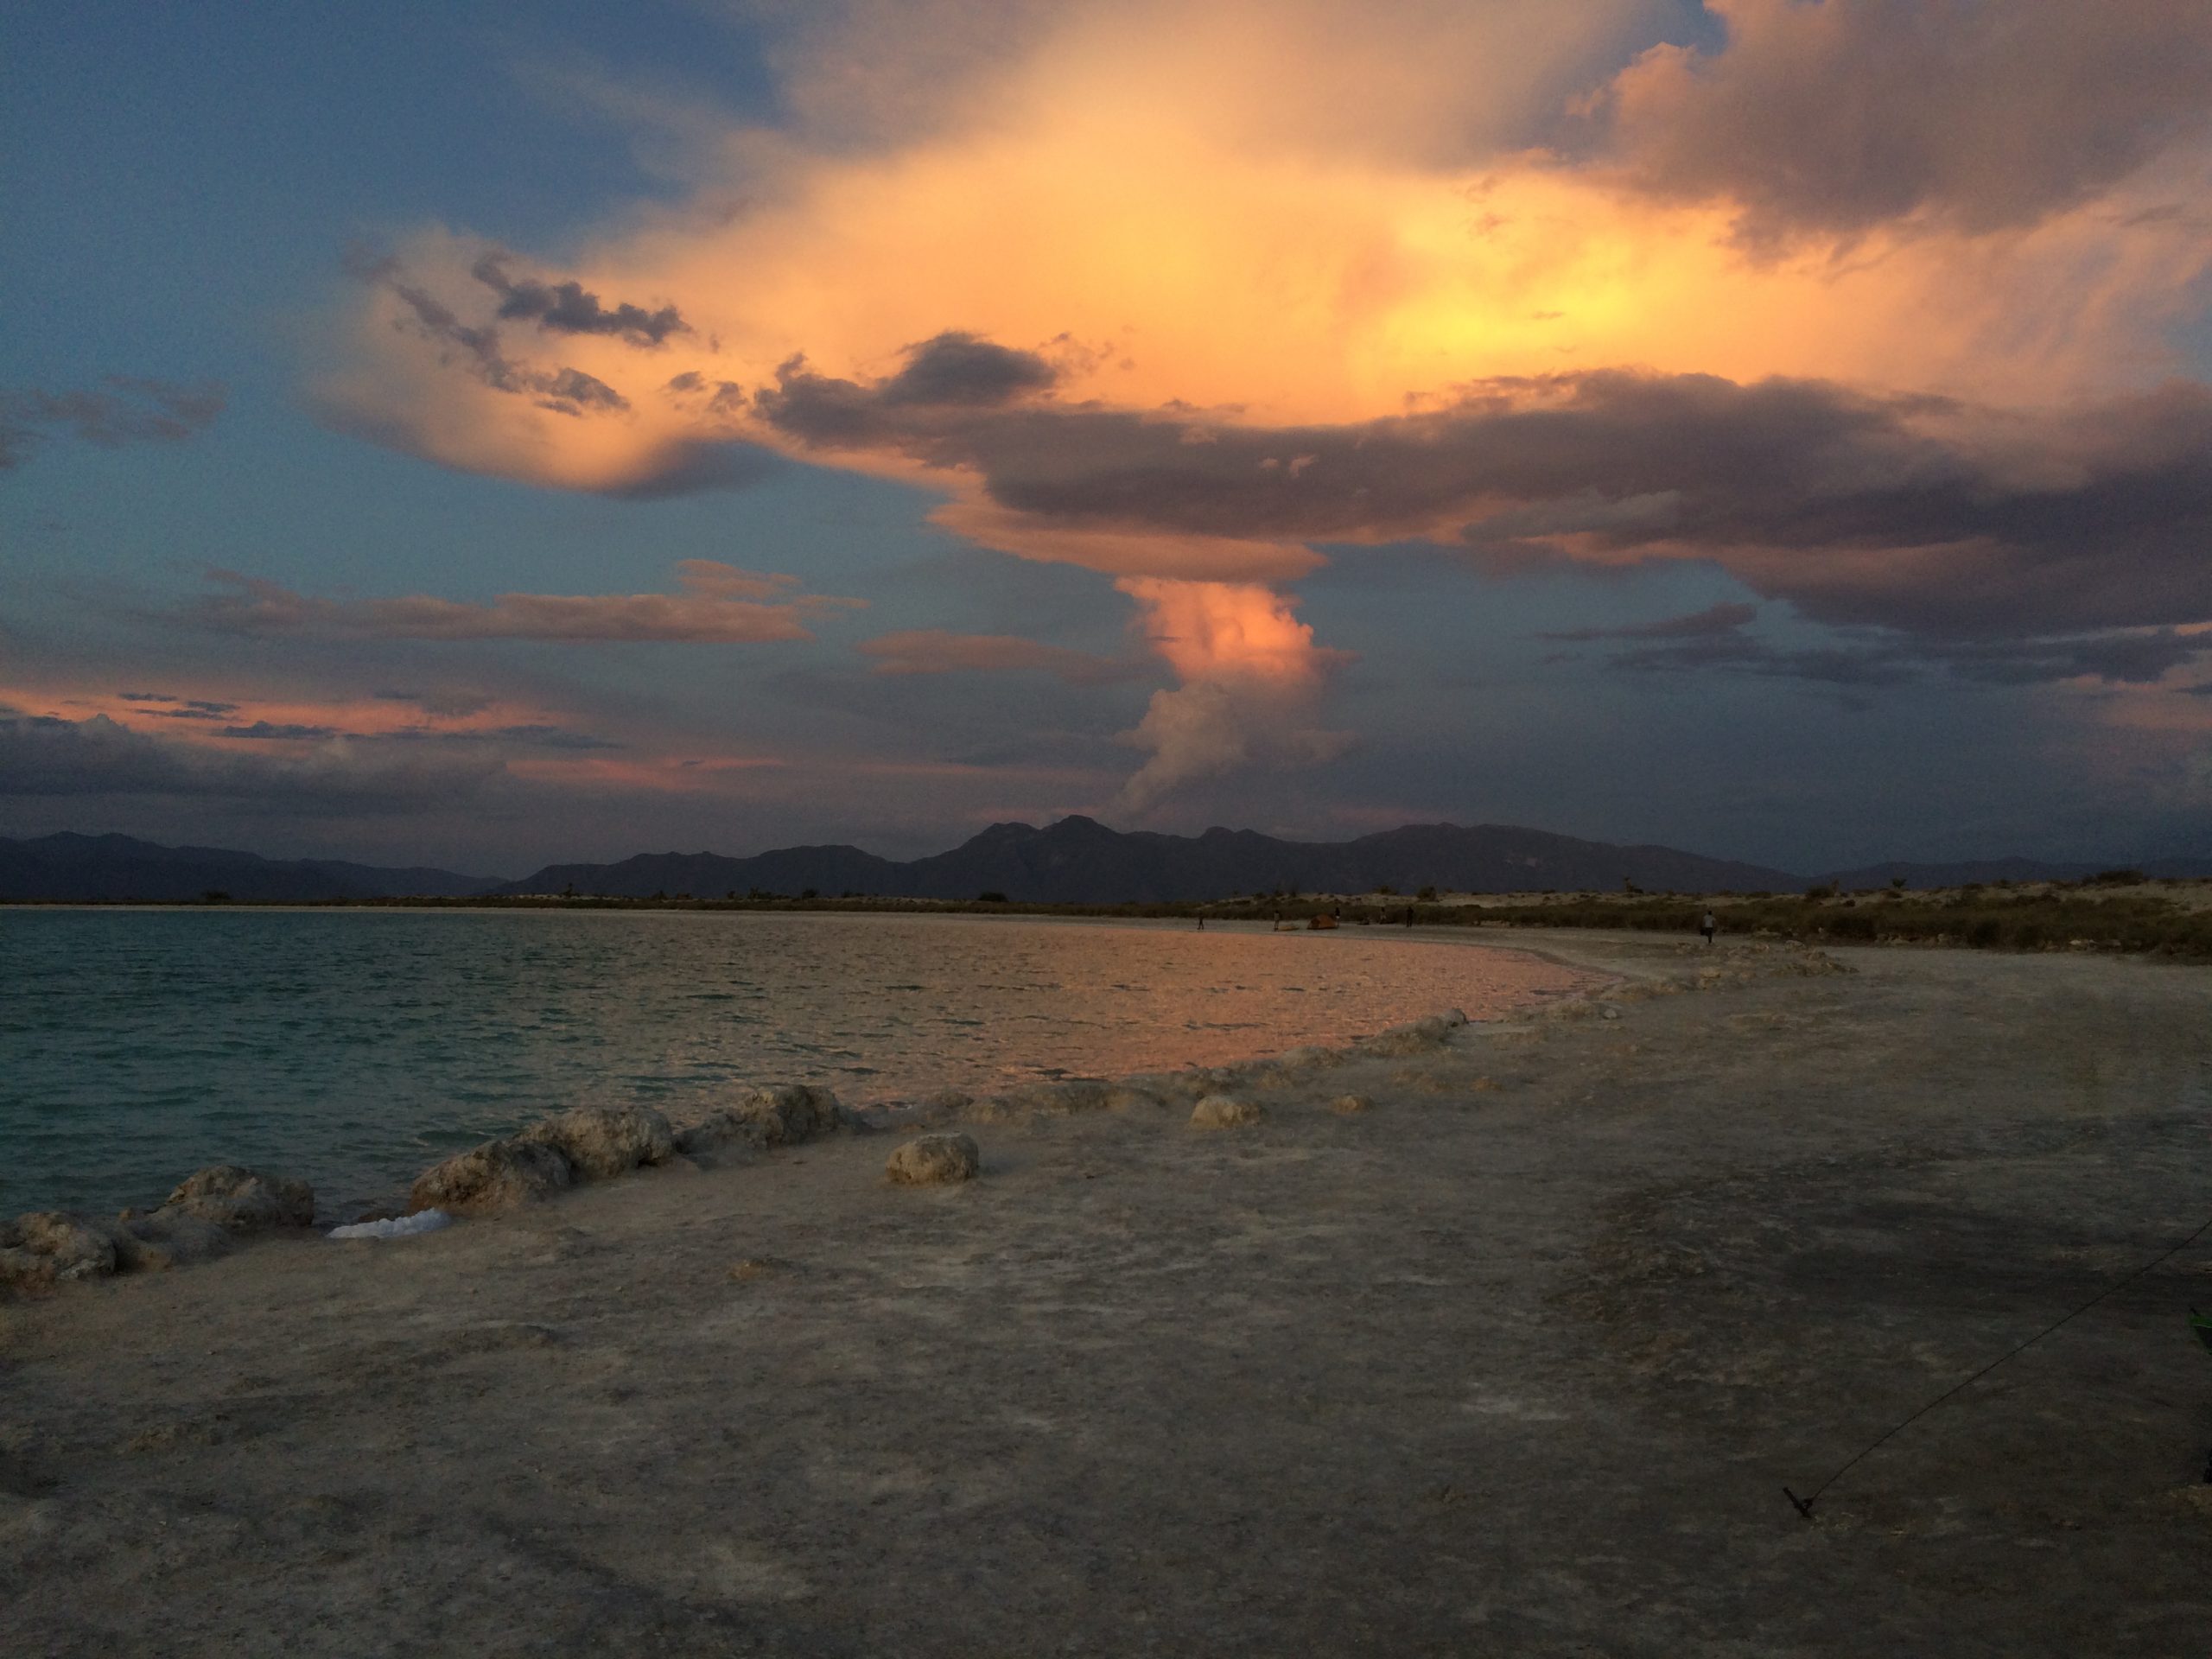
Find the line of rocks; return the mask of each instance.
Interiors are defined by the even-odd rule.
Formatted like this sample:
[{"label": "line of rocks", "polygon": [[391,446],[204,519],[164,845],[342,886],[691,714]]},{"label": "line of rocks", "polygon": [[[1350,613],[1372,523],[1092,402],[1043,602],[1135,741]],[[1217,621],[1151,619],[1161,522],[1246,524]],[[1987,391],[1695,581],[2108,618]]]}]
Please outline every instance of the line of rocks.
[{"label": "line of rocks", "polygon": [[[696,1166],[805,1143],[827,1134],[874,1127],[868,1116],[844,1108],[829,1089],[788,1083],[756,1088],[680,1127],[650,1105],[575,1107],[451,1157],[425,1171],[410,1185],[409,1211],[481,1217],[543,1200],[580,1184],[618,1178],[639,1168],[682,1161]],[[151,1212],[126,1211],[112,1221],[60,1211],[34,1212],[0,1224],[0,1291],[36,1294],[66,1283],[212,1260],[246,1234],[312,1228],[315,1198],[309,1184],[232,1164],[196,1171]],[[1454,1010],[1401,1025],[1339,1047],[1304,1046],[1266,1060],[1112,1080],[1067,1079],[1039,1082],[979,1100],[950,1090],[927,1097],[893,1120],[918,1128],[956,1120],[1003,1122],[1036,1116],[1188,1108],[1193,1128],[1235,1128],[1262,1122],[1265,1113],[1246,1093],[1364,1058],[1411,1054],[1442,1044],[1468,1020]],[[931,1185],[973,1179],[982,1164],[973,1137],[938,1129],[894,1150],[886,1173],[894,1185]]]},{"label": "line of rocks", "polygon": [[150,1211],[125,1211],[113,1221],[60,1211],[35,1211],[0,1224],[0,1291],[36,1294],[62,1284],[138,1271],[161,1270],[209,1260],[224,1253],[239,1236],[276,1230],[306,1229],[314,1222],[314,1192],[309,1184],[232,1165],[219,1165],[197,1171],[175,1187],[162,1205]]}]

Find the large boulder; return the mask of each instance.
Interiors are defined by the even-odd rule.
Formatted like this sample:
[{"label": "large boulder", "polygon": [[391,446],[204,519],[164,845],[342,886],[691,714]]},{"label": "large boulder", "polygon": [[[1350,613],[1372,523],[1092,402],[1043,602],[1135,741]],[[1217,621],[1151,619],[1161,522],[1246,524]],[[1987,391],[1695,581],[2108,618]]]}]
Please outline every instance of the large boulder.
[{"label": "large boulder", "polygon": [[568,1156],[556,1147],[517,1139],[488,1141],[438,1164],[418,1177],[410,1189],[410,1210],[438,1208],[460,1216],[493,1214],[545,1198],[570,1186],[575,1177]]},{"label": "large boulder", "polygon": [[976,1140],[963,1133],[935,1133],[924,1135],[899,1147],[889,1157],[885,1173],[893,1184],[922,1185],[956,1183],[973,1179],[980,1169],[980,1152]]},{"label": "large boulder", "polygon": [[564,1154],[578,1179],[611,1179],[642,1164],[658,1164],[675,1154],[675,1135],[665,1116],[649,1106],[633,1105],[623,1107],[578,1107],[538,1122],[515,1137],[515,1143],[550,1147]]},{"label": "large boulder", "polygon": [[827,1089],[802,1084],[786,1084],[756,1088],[737,1108],[739,1114],[760,1125],[766,1146],[798,1145],[847,1126],[848,1116],[835,1094]]},{"label": "large boulder", "polygon": [[1246,1127],[1262,1122],[1263,1111],[1256,1103],[1239,1097],[1216,1094],[1203,1097],[1194,1108],[1189,1121],[1191,1127],[1205,1129],[1221,1129]]},{"label": "large boulder", "polygon": [[112,1274],[118,1266],[115,1241],[107,1227],[58,1211],[31,1212],[0,1227],[0,1284],[21,1291],[41,1291],[59,1284]]},{"label": "large boulder", "polygon": [[204,1168],[189,1176],[172,1192],[162,1210],[200,1218],[236,1233],[282,1226],[311,1226],[314,1217],[314,1192],[309,1184],[230,1164]]}]

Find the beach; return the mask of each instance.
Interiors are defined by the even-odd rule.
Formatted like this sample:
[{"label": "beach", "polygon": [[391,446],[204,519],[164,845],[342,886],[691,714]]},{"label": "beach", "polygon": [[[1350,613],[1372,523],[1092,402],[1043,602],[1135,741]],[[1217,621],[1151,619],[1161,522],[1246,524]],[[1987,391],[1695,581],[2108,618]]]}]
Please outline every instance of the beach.
[{"label": "beach", "polygon": [[[2212,1242],[2179,1252],[1897,1434],[1799,1512],[1790,1503],[1912,1412],[2187,1236],[2212,1215],[2212,973],[2101,955],[1796,947],[1498,931],[1463,949],[1531,948],[1609,982],[1535,1017],[1405,1033],[1391,1041],[1209,1076],[1203,1090],[1250,1103],[1257,1122],[1193,1128],[1191,1086],[1127,1091],[1104,1110],[930,1109],[723,1163],[680,1160],[417,1238],[361,1243],[271,1236],[193,1268],[132,1274],[0,1306],[0,1652],[30,1654],[1098,1653],[2170,1654],[2202,1649],[2212,1523],[2212,1361],[2189,1331],[2190,1302],[2212,1304]],[[926,1128],[972,1135],[981,1175],[943,1187],[887,1185],[886,1158]]]}]

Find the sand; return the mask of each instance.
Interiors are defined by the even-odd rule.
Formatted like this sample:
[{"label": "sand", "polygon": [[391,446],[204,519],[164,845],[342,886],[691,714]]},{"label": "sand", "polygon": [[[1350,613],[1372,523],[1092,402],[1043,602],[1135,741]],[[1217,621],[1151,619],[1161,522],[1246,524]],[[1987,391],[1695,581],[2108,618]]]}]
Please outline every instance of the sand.
[{"label": "sand", "polygon": [[[2212,971],[2083,956],[1840,951],[1847,976],[1776,975],[1789,952],[1722,954],[1748,981],[1453,1037],[1409,1053],[1248,1079],[1258,1122],[1196,1131],[1187,1105],[961,1124],[982,1146],[981,1176],[944,1187],[887,1184],[892,1135],[842,1135],[734,1168],[642,1172],[503,1217],[383,1244],[273,1238],[206,1267],[106,1281],[0,1309],[0,1654],[2183,1654],[2212,1644],[2211,1360],[2188,1332],[2188,1304],[2212,1305],[2210,1235],[1875,1452],[1801,1519],[1788,1503],[1897,1418],[2212,1217]],[[1539,949],[1640,982],[1705,965],[1666,940],[1544,935]]]}]

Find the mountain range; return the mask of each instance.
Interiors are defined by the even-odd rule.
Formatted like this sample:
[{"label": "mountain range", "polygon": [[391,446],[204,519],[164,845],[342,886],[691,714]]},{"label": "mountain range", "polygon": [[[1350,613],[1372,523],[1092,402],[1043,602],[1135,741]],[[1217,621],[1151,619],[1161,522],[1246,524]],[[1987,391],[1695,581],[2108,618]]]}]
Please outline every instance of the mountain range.
[{"label": "mountain range", "polygon": [[[0,842],[0,900],[188,902],[217,893],[244,902],[568,893],[635,898],[817,893],[972,900],[988,893],[1018,902],[1101,903],[1198,900],[1286,889],[1309,893],[1415,892],[1425,886],[1459,892],[1618,891],[1624,880],[1650,892],[1791,892],[1810,884],[1805,875],[1651,845],[1620,846],[1509,826],[1410,825],[1340,842],[1304,842],[1217,827],[1194,836],[1115,830],[1078,815],[1041,828],[1020,823],[996,823],[948,853],[899,862],[844,844],[792,847],[741,858],[707,853],[642,855],[616,862],[550,865],[516,882],[427,868],[390,868],[334,861],[275,861],[231,849],[166,847],[118,835],[60,834]],[[1880,863],[1819,877],[1848,889],[1885,886],[1897,877],[1916,889],[1992,880],[2075,880],[2105,867],[2001,859],[1956,864]],[[2141,868],[2152,875],[2212,876],[2212,856],[2161,859]]]},{"label": "mountain range", "polygon": [[219,893],[244,902],[278,902],[402,897],[466,897],[493,891],[505,884],[433,868],[387,868],[336,861],[273,861],[250,853],[211,848],[164,846],[117,834],[87,835],[64,832],[32,839],[0,838],[0,900],[186,902]]}]

